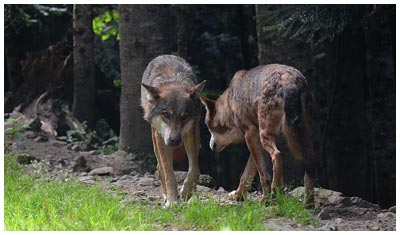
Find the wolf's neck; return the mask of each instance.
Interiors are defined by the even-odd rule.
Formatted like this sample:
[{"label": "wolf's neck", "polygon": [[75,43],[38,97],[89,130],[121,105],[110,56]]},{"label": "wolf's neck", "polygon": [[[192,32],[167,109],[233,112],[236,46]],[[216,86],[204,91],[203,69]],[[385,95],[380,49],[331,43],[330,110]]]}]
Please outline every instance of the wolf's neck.
[{"label": "wolf's neck", "polygon": [[221,115],[221,119],[220,121],[224,124],[229,124],[233,122],[234,114],[229,101],[230,92],[228,88],[227,90],[225,90],[223,94],[219,97],[218,102],[218,106],[217,108],[224,111],[223,115]]}]

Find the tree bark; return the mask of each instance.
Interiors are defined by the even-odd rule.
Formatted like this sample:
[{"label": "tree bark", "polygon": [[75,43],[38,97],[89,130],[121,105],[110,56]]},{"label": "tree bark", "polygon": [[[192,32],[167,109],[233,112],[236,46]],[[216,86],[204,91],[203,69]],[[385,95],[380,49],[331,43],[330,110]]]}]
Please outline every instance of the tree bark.
[{"label": "tree bark", "polygon": [[74,55],[74,90],[73,113],[76,118],[81,122],[86,121],[89,128],[94,128],[95,124],[95,97],[96,93],[95,86],[95,70],[93,58],[93,36],[92,25],[93,13],[91,5],[84,4],[75,4],[73,10],[74,48],[73,47]]},{"label": "tree bark", "polygon": [[256,23],[258,42],[258,56],[259,64],[262,65],[267,64],[267,42],[268,42],[267,38],[267,34],[264,32],[263,27],[266,25],[265,20],[263,17],[264,12],[269,9],[269,5],[261,5],[257,4],[255,7],[256,13]]},{"label": "tree bark", "polygon": [[120,20],[119,24],[120,42],[121,81],[120,118],[121,118],[120,133],[120,142],[119,149],[128,152],[142,152],[149,153],[153,152],[151,137],[150,125],[143,120],[143,111],[140,106],[140,99],[141,81],[143,73],[147,64],[155,57],[162,54],[167,54],[171,52],[170,41],[168,37],[171,31],[169,22],[170,11],[169,6],[157,5],[119,5]]},{"label": "tree bark", "polygon": [[188,59],[188,46],[190,42],[191,36],[191,31],[190,29],[191,25],[191,21],[189,16],[190,14],[190,6],[186,5],[177,5],[176,8],[176,20],[177,42],[177,49],[178,55],[186,60]]},{"label": "tree bark", "polygon": [[5,61],[6,69],[7,74],[5,74],[7,79],[8,87],[7,91],[13,92],[13,93],[17,91],[20,86],[22,82],[21,71],[20,73],[21,69],[19,62],[18,54],[17,50],[18,46],[15,41],[15,34],[12,32],[8,32],[10,33],[6,33],[5,40],[5,46],[4,50],[6,59]]}]

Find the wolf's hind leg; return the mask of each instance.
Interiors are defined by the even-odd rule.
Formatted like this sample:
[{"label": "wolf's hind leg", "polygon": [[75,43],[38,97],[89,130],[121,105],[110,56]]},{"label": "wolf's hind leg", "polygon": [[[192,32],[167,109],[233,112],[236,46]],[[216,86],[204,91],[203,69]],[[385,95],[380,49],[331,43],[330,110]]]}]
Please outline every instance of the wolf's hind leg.
[{"label": "wolf's hind leg", "polygon": [[198,155],[200,148],[200,136],[199,123],[198,121],[194,124],[194,128],[190,131],[184,137],[184,144],[186,151],[188,159],[189,167],[187,176],[180,191],[180,195],[185,201],[191,199],[193,189],[197,184],[200,173],[198,159]]},{"label": "wolf's hind leg", "polygon": [[229,198],[236,200],[241,200],[249,190],[251,186],[253,180],[257,172],[257,168],[252,155],[250,154],[245,168],[240,180],[240,182],[238,188],[230,193],[228,194]]},{"label": "wolf's hind leg", "polygon": [[267,199],[269,195],[270,190],[269,186],[267,182],[270,182],[270,176],[267,170],[267,165],[265,156],[263,155],[264,151],[262,149],[259,136],[258,135],[258,130],[256,127],[252,126],[246,130],[245,134],[245,138],[247,146],[250,152],[258,171],[263,192],[263,200]]},{"label": "wolf's hind leg", "polygon": [[269,154],[271,158],[273,167],[273,173],[272,186],[271,184],[272,189],[276,189],[284,187],[283,172],[283,163],[281,153],[277,147],[275,141],[275,137],[279,131],[282,124],[283,111],[280,100],[275,100],[268,103],[264,104],[259,111],[258,115],[259,123],[259,133],[262,146]]}]

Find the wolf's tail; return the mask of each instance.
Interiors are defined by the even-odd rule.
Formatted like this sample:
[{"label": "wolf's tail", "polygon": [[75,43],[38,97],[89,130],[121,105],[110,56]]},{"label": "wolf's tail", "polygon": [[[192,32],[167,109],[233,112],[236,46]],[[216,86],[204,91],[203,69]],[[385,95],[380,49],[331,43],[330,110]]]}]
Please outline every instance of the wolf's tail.
[{"label": "wolf's tail", "polygon": [[308,88],[303,87],[307,89],[293,90],[289,90],[284,93],[284,109],[283,132],[287,141],[289,149],[295,158],[296,159],[301,161],[308,175],[312,177],[316,177],[316,172],[318,165],[314,153],[312,126],[312,98]]}]

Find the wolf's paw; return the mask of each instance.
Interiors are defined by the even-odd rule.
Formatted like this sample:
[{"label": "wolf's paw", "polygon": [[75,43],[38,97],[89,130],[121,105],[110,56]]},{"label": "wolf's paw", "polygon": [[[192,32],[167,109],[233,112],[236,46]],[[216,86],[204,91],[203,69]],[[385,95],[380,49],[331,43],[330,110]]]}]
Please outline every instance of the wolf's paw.
[{"label": "wolf's paw", "polygon": [[174,206],[178,204],[178,201],[175,201],[167,200],[162,208],[164,209]]},{"label": "wolf's paw", "polygon": [[188,191],[190,190],[185,190],[183,186],[179,193],[179,197],[185,201],[188,201],[192,196],[192,192]]},{"label": "wolf's paw", "polygon": [[243,200],[243,196],[242,193],[239,192],[235,190],[234,190],[228,194],[228,198],[232,200],[240,201]]}]

